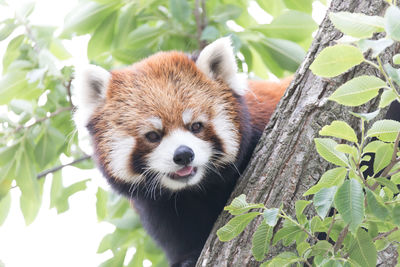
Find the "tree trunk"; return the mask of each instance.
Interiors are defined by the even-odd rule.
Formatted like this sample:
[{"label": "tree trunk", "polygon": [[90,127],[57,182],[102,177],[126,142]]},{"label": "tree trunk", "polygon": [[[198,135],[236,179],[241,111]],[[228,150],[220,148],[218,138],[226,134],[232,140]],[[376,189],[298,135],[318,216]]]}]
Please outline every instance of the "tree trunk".
[{"label": "tree trunk", "polygon": [[[243,193],[247,195],[248,202],[257,203],[263,203],[269,208],[278,207],[283,203],[285,211],[293,216],[295,201],[302,198],[303,193],[318,181],[323,173],[332,167],[317,154],[313,139],[318,136],[318,131],[325,125],[329,124],[334,120],[346,120],[354,129],[359,129],[359,119],[349,114],[349,110],[360,112],[370,112],[377,109],[377,101],[356,109],[349,109],[326,99],[337,87],[356,76],[367,74],[380,76],[375,69],[364,63],[337,77],[330,79],[326,79],[313,75],[309,67],[318,53],[326,47],[334,44],[343,35],[334,28],[326,15],[302,65],[299,68],[292,82],[278,106],[254,152],[252,160],[236,186],[228,203],[235,197]],[[219,242],[216,231],[221,227],[232,217],[226,212],[222,212],[215,224],[198,261],[196,266],[257,266],[261,264],[252,257],[251,250],[251,239],[262,217],[252,222],[241,235],[229,242]],[[336,12],[340,11],[359,12],[369,15],[383,15],[387,5],[381,0],[333,0],[329,11]],[[399,48],[398,43],[385,51],[382,60],[386,63]],[[280,246],[271,248],[268,259],[288,249]],[[390,257],[395,258],[393,252],[380,255],[381,262]],[[306,211],[310,216],[315,213],[312,208]]]}]

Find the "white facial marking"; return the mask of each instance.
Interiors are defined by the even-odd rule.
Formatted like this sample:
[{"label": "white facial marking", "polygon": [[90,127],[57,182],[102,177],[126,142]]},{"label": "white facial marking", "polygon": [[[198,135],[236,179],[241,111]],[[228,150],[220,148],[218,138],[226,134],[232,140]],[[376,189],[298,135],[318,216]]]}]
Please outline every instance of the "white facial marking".
[{"label": "white facial marking", "polygon": [[157,129],[160,130],[164,129],[163,128],[162,120],[158,117],[151,117],[149,119],[148,117],[148,121]]},{"label": "white facial marking", "polygon": [[192,120],[193,115],[193,111],[190,109],[186,109],[182,114],[182,119],[185,125],[190,123]]},{"label": "white facial marking", "polygon": [[130,157],[134,149],[135,145],[135,139],[130,136],[117,136],[112,139],[111,145],[111,150],[109,155],[110,157],[110,164],[112,175],[121,180],[132,183],[133,182],[140,182],[140,177],[135,175],[130,172]]},{"label": "white facial marking", "polygon": [[[197,183],[202,179],[205,170],[205,166],[209,161],[212,155],[212,144],[197,137],[190,132],[182,129],[179,129],[174,131],[167,136],[163,138],[161,142],[155,150],[149,154],[148,163],[149,168],[159,173],[165,174],[159,178],[162,185],[173,190],[179,190],[189,185],[193,185]],[[183,167],[178,165],[172,160],[176,149],[182,145],[190,147],[194,153],[194,159],[190,164],[190,166],[196,167],[197,171],[195,175],[184,182],[170,178],[168,174],[174,173]]]},{"label": "white facial marking", "polygon": [[222,141],[225,154],[221,159],[221,161],[226,162],[234,162],[236,158],[239,148],[238,131],[235,126],[230,119],[223,108],[220,108],[217,112],[216,117],[212,121],[213,126],[215,131],[217,135],[220,139]]}]

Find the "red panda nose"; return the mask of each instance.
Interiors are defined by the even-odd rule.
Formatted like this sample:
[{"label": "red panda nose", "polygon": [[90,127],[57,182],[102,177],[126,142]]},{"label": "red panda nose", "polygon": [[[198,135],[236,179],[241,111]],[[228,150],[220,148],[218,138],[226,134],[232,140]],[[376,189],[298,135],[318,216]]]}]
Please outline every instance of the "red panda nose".
[{"label": "red panda nose", "polygon": [[190,147],[182,145],[176,149],[174,153],[173,160],[176,164],[181,165],[187,165],[191,162],[193,161],[194,157],[195,156],[193,151]]}]

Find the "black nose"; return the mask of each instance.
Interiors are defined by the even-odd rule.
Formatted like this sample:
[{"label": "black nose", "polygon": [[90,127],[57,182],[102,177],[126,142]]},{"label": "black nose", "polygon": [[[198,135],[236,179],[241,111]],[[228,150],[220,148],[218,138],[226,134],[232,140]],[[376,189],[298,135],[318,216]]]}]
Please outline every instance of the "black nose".
[{"label": "black nose", "polygon": [[175,150],[173,158],[174,162],[179,165],[187,165],[191,162],[193,161],[195,155],[194,154],[193,150],[189,147],[183,145],[181,146],[180,146]]}]

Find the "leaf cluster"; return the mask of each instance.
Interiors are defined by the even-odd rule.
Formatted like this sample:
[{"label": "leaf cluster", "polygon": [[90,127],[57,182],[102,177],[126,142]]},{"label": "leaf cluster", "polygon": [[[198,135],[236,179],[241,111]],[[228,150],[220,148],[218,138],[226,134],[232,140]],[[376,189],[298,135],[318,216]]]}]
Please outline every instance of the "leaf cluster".
[{"label": "leaf cluster", "polygon": [[[263,216],[253,237],[253,254],[256,260],[264,261],[270,246],[281,242],[285,247],[295,243],[296,251],[283,253],[263,263],[262,266],[291,266],[292,264],[312,266],[376,266],[378,252],[392,245],[399,249],[400,233],[400,198],[398,186],[400,182],[400,154],[399,150],[400,130],[400,122],[387,119],[370,122],[379,114],[379,110],[366,114],[350,113],[360,119],[360,128],[358,132],[344,121],[335,121],[323,127],[318,133],[324,138],[315,138],[316,150],[321,157],[337,167],[326,171],[321,177],[318,183],[307,190],[303,196],[313,196],[312,200],[297,200],[295,206],[295,219],[286,214],[283,208],[268,208],[259,204],[247,204],[244,195],[239,196],[226,208],[234,217],[217,232],[221,241],[229,240],[239,235],[252,220],[258,216]],[[400,9],[394,5],[390,5],[383,17],[344,12],[330,13],[329,18],[336,28],[353,38],[351,42],[345,44],[341,43],[323,49],[317,56],[310,68],[314,74],[327,78],[339,75],[364,62],[376,68],[381,77],[366,75],[356,77],[339,86],[329,99],[343,105],[351,107],[363,105],[375,97],[380,97],[379,108],[383,108],[395,101],[400,101],[399,86],[400,70],[389,63],[382,64],[380,56],[386,48],[400,40],[400,29],[399,25]],[[318,214],[309,219],[304,212],[307,206]],[[370,159],[374,155],[372,171],[366,172],[368,166],[362,163]],[[369,39],[377,32],[384,32],[386,37],[376,40]],[[263,212],[244,213],[245,207],[262,209]],[[399,55],[394,55],[392,61],[394,65],[399,63]],[[326,236],[325,240],[318,239],[322,232]],[[281,218],[280,230],[274,230]],[[366,56],[368,51],[372,58]]]}]

